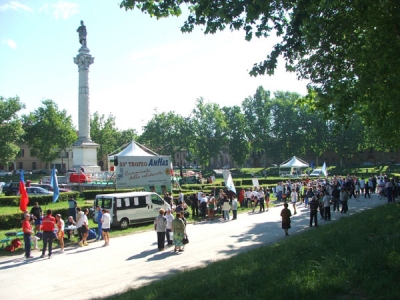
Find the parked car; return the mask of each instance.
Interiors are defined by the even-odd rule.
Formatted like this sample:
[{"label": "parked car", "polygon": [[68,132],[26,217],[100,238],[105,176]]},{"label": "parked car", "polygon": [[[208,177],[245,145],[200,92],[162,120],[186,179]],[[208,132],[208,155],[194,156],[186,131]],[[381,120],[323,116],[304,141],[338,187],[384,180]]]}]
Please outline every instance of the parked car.
[{"label": "parked car", "polygon": [[319,177],[324,175],[322,171],[322,169],[315,169],[308,175],[311,177]]},{"label": "parked car", "polygon": [[17,170],[13,170],[12,173],[14,175],[19,175],[22,171],[25,176],[25,174],[28,175],[32,174],[32,172],[30,172],[24,170],[21,169]]},{"label": "parked car", "polygon": [[52,192],[40,187],[34,187],[30,186],[32,187],[26,187],[27,194],[30,196],[39,195],[51,195],[54,193]]},{"label": "parked car", "polygon": [[19,190],[19,182],[8,182],[10,183],[6,183],[3,187],[3,193],[7,196],[17,195],[17,194]]},{"label": "parked car", "polygon": [[34,170],[33,169],[32,174],[47,174],[47,170],[45,169],[41,169],[39,170]]},{"label": "parked car", "polygon": [[221,168],[224,170],[226,170],[230,169],[230,165],[226,165]]},{"label": "parked car", "polygon": [[[54,192],[54,191],[53,187],[49,184],[31,184],[31,187],[39,187],[44,189],[48,191]],[[71,192],[71,190],[69,189],[59,187],[59,192]]]},{"label": "parked car", "polygon": [[11,172],[8,172],[4,170],[0,170],[0,175],[1,177],[6,176],[10,176],[11,174]]},{"label": "parked car", "polygon": [[361,166],[372,166],[375,164],[372,162],[369,161],[361,163]]}]

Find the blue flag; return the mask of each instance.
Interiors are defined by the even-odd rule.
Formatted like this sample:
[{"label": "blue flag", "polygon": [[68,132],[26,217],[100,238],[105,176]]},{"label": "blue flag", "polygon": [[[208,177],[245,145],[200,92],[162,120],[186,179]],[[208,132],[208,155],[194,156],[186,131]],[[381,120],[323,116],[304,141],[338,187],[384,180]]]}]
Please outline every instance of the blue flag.
[{"label": "blue flag", "polygon": [[53,167],[51,175],[50,184],[52,186],[53,190],[53,202],[54,204],[57,200],[59,196],[59,189],[58,185],[57,174],[55,168]]}]

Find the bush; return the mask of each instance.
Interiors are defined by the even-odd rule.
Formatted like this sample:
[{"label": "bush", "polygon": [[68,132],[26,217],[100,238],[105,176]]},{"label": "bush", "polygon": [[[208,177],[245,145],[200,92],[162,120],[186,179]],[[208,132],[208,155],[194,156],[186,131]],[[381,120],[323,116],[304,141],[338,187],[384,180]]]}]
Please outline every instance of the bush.
[{"label": "bush", "polygon": [[[21,228],[22,224],[22,212],[17,213],[4,215],[0,215],[0,230],[7,230],[17,228]],[[68,217],[68,208],[63,208],[61,209],[53,210],[53,216],[55,217],[56,214],[61,214],[63,220],[66,220]],[[83,209],[92,207],[92,205],[88,204],[86,205],[79,206]]]},{"label": "bush", "polygon": [[[19,206],[20,204],[20,196],[1,196],[0,199],[0,207],[9,206]],[[44,195],[40,196],[29,196],[29,200],[31,204],[32,203],[38,202],[40,206],[41,205],[46,205],[44,204],[52,203],[53,199],[53,195]],[[79,192],[78,192],[72,191],[74,192],[60,193],[57,202],[61,202],[68,201],[70,195],[71,195],[75,198],[79,197]]]}]

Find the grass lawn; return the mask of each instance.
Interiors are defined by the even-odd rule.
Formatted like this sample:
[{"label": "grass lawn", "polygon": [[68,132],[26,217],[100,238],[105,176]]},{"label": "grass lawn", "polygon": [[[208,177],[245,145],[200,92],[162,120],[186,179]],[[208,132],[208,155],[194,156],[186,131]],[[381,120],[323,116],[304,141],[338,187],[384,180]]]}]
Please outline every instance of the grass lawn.
[{"label": "grass lawn", "polygon": [[400,299],[399,281],[400,275],[400,206],[396,204],[388,204],[353,216],[310,231],[294,235],[275,244],[259,248],[210,265],[206,267],[183,271],[137,289],[129,290],[105,299],[127,300],[134,299],[172,299],[319,299]]}]

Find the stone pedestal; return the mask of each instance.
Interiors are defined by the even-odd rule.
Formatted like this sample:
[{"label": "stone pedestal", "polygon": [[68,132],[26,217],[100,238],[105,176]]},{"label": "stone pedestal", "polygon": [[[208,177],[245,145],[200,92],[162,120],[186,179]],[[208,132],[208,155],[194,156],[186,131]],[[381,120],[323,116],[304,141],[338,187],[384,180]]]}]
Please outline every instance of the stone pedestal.
[{"label": "stone pedestal", "polygon": [[79,77],[79,92],[78,121],[78,128],[79,132],[78,137],[78,141],[74,143],[72,147],[73,151],[73,166],[77,171],[82,165],[85,169],[85,172],[99,172],[100,168],[97,164],[97,150],[100,146],[91,140],[90,135],[90,130],[89,87],[89,80],[88,76],[89,72],[89,66],[94,63],[94,58],[90,55],[90,51],[86,46],[82,46],[79,50],[77,55],[74,59],[74,63],[78,65]]}]

